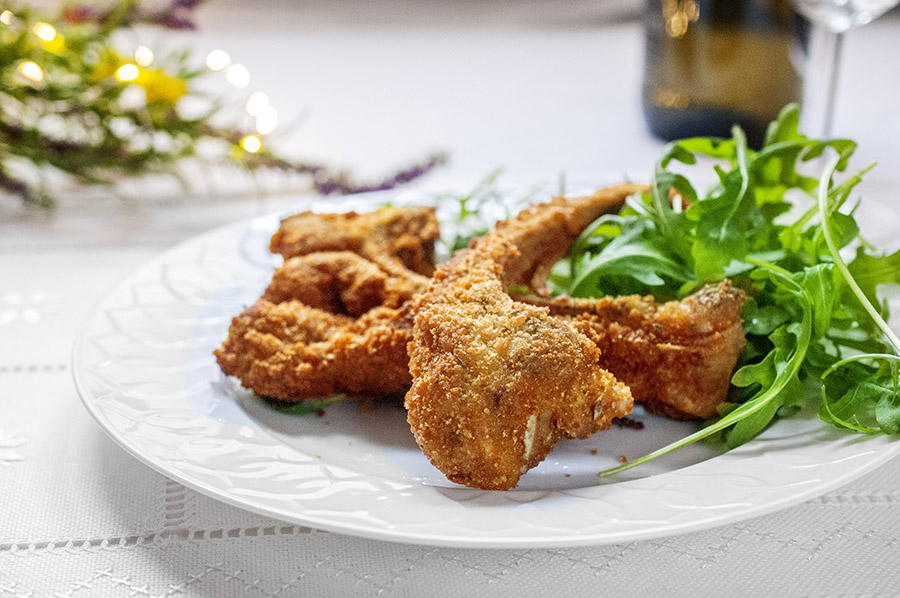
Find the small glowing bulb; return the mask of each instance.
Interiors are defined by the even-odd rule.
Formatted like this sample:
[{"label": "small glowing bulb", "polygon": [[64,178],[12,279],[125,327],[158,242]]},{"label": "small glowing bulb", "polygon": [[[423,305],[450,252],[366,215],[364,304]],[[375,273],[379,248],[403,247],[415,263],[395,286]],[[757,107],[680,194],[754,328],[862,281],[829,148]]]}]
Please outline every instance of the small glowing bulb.
[{"label": "small glowing bulb", "polygon": [[134,58],[138,66],[147,67],[154,61],[154,54],[152,50],[145,46],[140,46],[135,49]]},{"label": "small glowing bulb", "polygon": [[19,72],[28,79],[36,82],[43,80],[43,72],[39,65],[33,62],[27,61],[19,64],[18,67]]},{"label": "small glowing bulb", "polygon": [[257,116],[269,106],[269,98],[263,91],[255,91],[248,99],[246,105],[246,111],[252,116]]},{"label": "small glowing bulb", "polygon": [[124,64],[115,71],[115,76],[118,81],[122,82],[133,81],[137,79],[139,75],[139,70],[137,66],[133,64]]},{"label": "small glowing bulb", "polygon": [[261,134],[266,135],[272,132],[277,127],[278,121],[277,112],[272,106],[268,106],[257,115],[256,126],[257,131]]},{"label": "small glowing bulb", "polygon": [[226,72],[226,80],[235,87],[240,88],[244,88],[248,86],[250,81],[250,74],[247,68],[239,64],[231,65]]},{"label": "small glowing bulb", "polygon": [[241,140],[241,145],[244,150],[250,153],[254,153],[258,152],[261,148],[262,144],[261,140],[255,135],[248,135]]},{"label": "small glowing bulb", "polygon": [[57,33],[53,26],[47,23],[39,22],[32,27],[34,32],[43,42],[50,42],[56,37]]},{"label": "small glowing bulb", "polygon": [[13,13],[9,10],[4,10],[0,15],[0,22],[7,26],[11,25],[14,19]]},{"label": "small glowing bulb", "polygon": [[216,49],[209,53],[206,60],[207,67],[213,71],[221,71],[228,67],[231,63],[231,59],[228,53],[220,49]]}]

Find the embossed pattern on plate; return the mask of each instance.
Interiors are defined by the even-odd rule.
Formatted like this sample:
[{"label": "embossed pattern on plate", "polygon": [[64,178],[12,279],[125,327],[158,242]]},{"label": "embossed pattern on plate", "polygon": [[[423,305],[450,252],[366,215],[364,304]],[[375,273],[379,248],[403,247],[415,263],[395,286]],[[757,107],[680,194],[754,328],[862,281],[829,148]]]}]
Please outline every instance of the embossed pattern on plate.
[{"label": "embossed pattern on plate", "polygon": [[[73,351],[74,379],[87,409],[113,439],[146,464],[189,487],[226,502],[267,516],[342,533],[409,543],[466,547],[537,547],[589,545],[637,540],[699,530],[759,515],[820,495],[878,466],[900,452],[900,444],[887,437],[845,433],[821,423],[813,416],[780,421],[756,440],[724,454],[698,446],[678,457],[639,468],[617,480],[601,481],[592,474],[611,465],[619,454],[635,457],[685,431],[684,425],[647,417],[645,431],[613,430],[583,442],[564,442],[545,463],[524,477],[521,487],[509,492],[484,492],[454,486],[442,478],[417,451],[400,407],[383,404],[367,414],[351,404],[331,408],[323,418],[298,419],[276,413],[233,391],[210,355],[224,337],[232,317],[259,296],[277,262],[267,251],[267,240],[279,220],[273,216],[214,231],[175,247],[139,269],[110,293],[84,322]],[[359,207],[358,198],[340,207]]]}]

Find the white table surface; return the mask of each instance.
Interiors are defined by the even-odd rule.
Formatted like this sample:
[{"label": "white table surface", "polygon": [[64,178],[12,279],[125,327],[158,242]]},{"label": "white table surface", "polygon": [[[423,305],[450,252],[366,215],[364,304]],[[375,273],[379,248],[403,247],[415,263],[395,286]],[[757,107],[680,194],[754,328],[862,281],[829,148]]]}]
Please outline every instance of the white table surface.
[{"label": "white table surface", "polygon": [[[70,352],[79,321],[119,280],[166,248],[217,226],[311,201],[292,182],[274,177],[229,184],[230,193],[201,192],[188,198],[173,198],[170,185],[152,181],[123,188],[138,199],[127,203],[107,197],[65,197],[55,214],[34,214],[0,197],[0,596],[468,596],[573,594],[637,596],[900,596],[900,463],[896,460],[831,493],[777,513],[702,532],[648,541],[578,549],[475,550],[411,546],[342,536],[260,517],[195,493],[145,467],[109,440],[80,404],[72,379]],[[414,186],[439,191],[467,189],[496,167],[504,167],[503,184],[513,187],[554,182],[563,172],[569,180],[603,183],[626,173],[647,172],[662,144],[647,134],[638,108],[642,38],[634,2],[574,2],[564,8],[542,2],[462,3],[272,3],[268,11],[253,3],[210,2],[200,11],[201,32],[172,40],[148,33],[148,42],[190,43],[200,56],[220,46],[251,70],[251,89],[265,89],[284,121],[304,113],[305,122],[278,140],[286,152],[346,165],[371,176],[439,148],[450,152],[452,162]],[[848,36],[835,129],[860,141],[859,166],[875,160],[880,164],[867,178],[864,192],[897,205],[895,190],[900,182],[900,119],[895,118],[900,90],[900,21],[886,18]]]}]

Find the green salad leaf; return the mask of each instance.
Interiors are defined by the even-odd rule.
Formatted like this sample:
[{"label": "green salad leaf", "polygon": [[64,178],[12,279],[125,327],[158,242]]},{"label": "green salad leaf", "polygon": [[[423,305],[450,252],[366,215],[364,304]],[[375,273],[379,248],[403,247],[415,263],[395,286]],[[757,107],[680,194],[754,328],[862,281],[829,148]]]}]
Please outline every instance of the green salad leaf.
[{"label": "green salad leaf", "polygon": [[308,400],[293,402],[288,402],[272,397],[259,397],[268,407],[274,410],[287,415],[321,415],[326,408],[345,399],[345,395],[341,394],[336,394],[328,397],[316,400]]},{"label": "green salad leaf", "polygon": [[[799,107],[790,104],[769,127],[762,149],[749,149],[742,129],[734,127],[732,138],[690,138],[669,143],[653,171],[651,192],[631,198],[619,214],[601,218],[585,231],[567,256],[550,274],[554,291],[577,297],[648,293],[662,300],[683,298],[703,285],[729,278],[749,296],[742,314],[747,341],[732,380],[737,391],[732,402],[721,404],[720,415],[691,435],[650,454],[599,474],[612,475],[707,437],[717,436],[733,448],[755,437],[776,418],[793,415],[818,395],[820,419],[836,426],[867,433],[900,434],[900,340],[887,324],[888,305],[878,293],[880,285],[900,282],[900,251],[884,256],[862,239],[849,199],[867,169],[835,182],[836,173],[846,171],[857,144],[847,139],[810,139],[798,131]],[[707,190],[693,182],[708,178]]]}]

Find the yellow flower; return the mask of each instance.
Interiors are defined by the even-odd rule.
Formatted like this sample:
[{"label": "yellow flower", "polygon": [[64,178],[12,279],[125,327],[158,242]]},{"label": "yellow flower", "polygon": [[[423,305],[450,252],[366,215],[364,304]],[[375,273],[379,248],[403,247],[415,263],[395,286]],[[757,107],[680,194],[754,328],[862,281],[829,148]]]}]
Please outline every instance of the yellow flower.
[{"label": "yellow flower", "polygon": [[[173,104],[187,93],[187,84],[186,80],[169,75],[161,69],[154,69],[140,68],[137,77],[128,81],[141,86],[145,91],[147,103],[158,102]],[[119,68],[132,62],[121,55],[110,49],[104,49],[91,74],[92,80],[99,81],[115,75]]]},{"label": "yellow flower", "polygon": [[145,89],[147,101],[148,103],[159,101],[172,104],[187,93],[187,82],[183,79],[171,76],[161,70],[141,69],[140,73],[135,82]]},{"label": "yellow flower", "polygon": [[99,59],[93,69],[91,75],[93,81],[98,82],[109,77],[113,76],[118,68],[127,62],[122,56],[109,48],[105,48],[101,53]]},{"label": "yellow flower", "polygon": [[65,38],[60,34],[56,34],[51,40],[47,41],[42,40],[42,45],[47,51],[58,55],[62,53],[65,48]]}]

